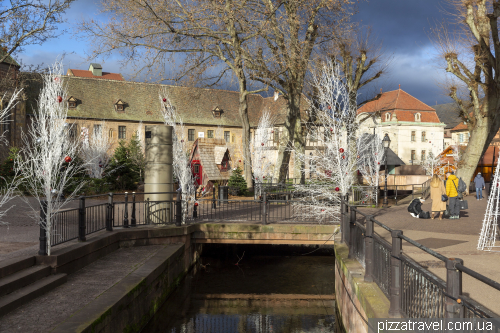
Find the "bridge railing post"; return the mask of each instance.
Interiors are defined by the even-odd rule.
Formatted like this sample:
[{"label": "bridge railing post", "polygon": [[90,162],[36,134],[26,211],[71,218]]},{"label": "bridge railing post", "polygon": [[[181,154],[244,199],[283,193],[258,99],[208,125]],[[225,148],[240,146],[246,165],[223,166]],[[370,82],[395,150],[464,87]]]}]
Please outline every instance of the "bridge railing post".
[{"label": "bridge railing post", "polygon": [[128,192],[125,192],[125,201],[124,212],[123,227],[125,228],[129,228],[128,211]]},{"label": "bridge railing post", "polygon": [[45,227],[47,223],[46,218],[47,201],[44,200],[40,202],[41,206],[40,207],[40,219],[39,226],[40,230],[39,245],[39,249],[38,254],[41,255],[47,255],[47,240]]},{"label": "bridge railing post", "polygon": [[132,197],[132,210],[131,223],[131,227],[136,227],[136,203],[135,192],[133,192]]},{"label": "bridge railing post", "polygon": [[366,229],[364,241],[365,243],[365,272],[364,281],[369,282],[373,282],[374,248],[374,239],[373,241],[374,227],[373,216],[366,216],[366,223],[365,227]]},{"label": "bridge railing post", "polygon": [[85,201],[85,197],[81,196],[79,202],[79,214],[78,223],[79,227],[78,240],[81,241],[86,241],[86,212]]},{"label": "bridge railing post", "polygon": [[454,298],[446,297],[446,317],[451,319],[456,318],[464,318],[464,312],[463,305],[458,303],[455,299],[459,299],[462,294],[462,272],[455,268],[455,264],[459,264],[463,265],[463,260],[456,258],[449,258],[446,263],[447,274],[446,283],[446,290],[447,294]]},{"label": "bridge railing post", "polygon": [[391,234],[392,238],[391,263],[390,268],[391,266],[391,281],[389,289],[390,302],[389,315],[392,318],[402,318],[402,301],[401,292],[402,270],[401,260],[402,244],[402,239],[398,236],[403,234],[403,231],[399,230],[392,230]]},{"label": "bridge railing post", "polygon": [[113,201],[113,193],[109,193],[108,196],[107,212],[106,217],[106,230],[109,231],[113,231],[113,212],[114,208]]},{"label": "bridge railing post", "polygon": [[346,203],[346,207],[348,211],[346,215],[347,220],[348,218],[349,236],[349,249],[348,258],[350,259],[355,258],[355,253],[354,249],[356,240],[356,235],[355,231],[356,225],[355,226],[356,218],[356,211],[351,207],[347,204]]},{"label": "bridge railing post", "polygon": [[341,228],[342,233],[341,242],[344,243],[350,247],[349,240],[350,240],[349,231],[349,221],[347,217],[347,195],[341,195]]},{"label": "bridge railing post", "polygon": [[181,189],[178,193],[177,198],[175,205],[176,206],[175,211],[176,216],[175,225],[177,226],[181,226],[182,222],[182,191]]},{"label": "bridge railing post", "polygon": [[262,221],[263,225],[266,225],[267,223],[267,195],[265,191],[264,191],[262,195]]}]

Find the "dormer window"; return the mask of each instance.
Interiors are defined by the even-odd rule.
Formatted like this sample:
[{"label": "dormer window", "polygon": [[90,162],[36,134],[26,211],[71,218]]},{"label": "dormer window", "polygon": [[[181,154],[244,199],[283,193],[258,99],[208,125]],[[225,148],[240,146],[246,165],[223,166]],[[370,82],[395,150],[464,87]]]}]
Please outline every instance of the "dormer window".
[{"label": "dormer window", "polygon": [[120,100],[118,100],[115,104],[115,110],[118,112],[124,112],[124,109],[125,103]]},{"label": "dormer window", "polygon": [[73,109],[76,108],[77,103],[77,99],[72,96],[68,99],[68,107],[69,109]]},{"label": "dormer window", "polygon": [[416,122],[420,122],[421,120],[421,114],[420,113],[416,113],[415,116],[415,120]]},{"label": "dormer window", "polygon": [[385,118],[386,121],[390,121],[391,119],[391,114],[390,113],[386,113]]},{"label": "dormer window", "polygon": [[223,111],[218,107],[217,107],[213,110],[212,110],[214,118],[221,118],[221,115]]}]

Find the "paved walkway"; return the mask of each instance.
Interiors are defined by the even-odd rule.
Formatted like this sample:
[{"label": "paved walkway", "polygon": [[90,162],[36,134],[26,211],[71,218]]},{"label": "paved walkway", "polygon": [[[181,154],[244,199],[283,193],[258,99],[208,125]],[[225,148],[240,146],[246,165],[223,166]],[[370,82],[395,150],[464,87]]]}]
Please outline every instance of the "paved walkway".
[{"label": "paved walkway", "polygon": [[[394,229],[402,230],[406,236],[440,253],[449,258],[459,258],[464,260],[464,265],[496,281],[500,281],[500,252],[490,252],[480,251],[476,249],[487,205],[487,198],[477,201],[474,193],[464,198],[468,201],[469,210],[462,211],[459,220],[418,219],[411,217],[407,211],[407,205],[390,207],[385,209],[359,208],[364,212],[373,214],[377,220]],[[500,315],[500,292],[463,273],[463,292],[467,295]],[[446,270],[443,262],[436,258],[423,252],[407,242],[403,242],[403,252],[412,258],[444,280],[446,280]],[[381,227],[375,227],[376,232],[391,243],[390,233]],[[422,207],[423,211],[431,211],[431,200],[426,200]],[[496,243],[500,246],[500,240]]]},{"label": "paved walkway", "polygon": [[136,269],[161,249],[165,245],[153,245],[128,248],[121,248],[74,273],[69,275],[66,283],[33,300],[0,318],[0,332],[34,332],[48,332],[72,314],[89,303],[121,280]]}]

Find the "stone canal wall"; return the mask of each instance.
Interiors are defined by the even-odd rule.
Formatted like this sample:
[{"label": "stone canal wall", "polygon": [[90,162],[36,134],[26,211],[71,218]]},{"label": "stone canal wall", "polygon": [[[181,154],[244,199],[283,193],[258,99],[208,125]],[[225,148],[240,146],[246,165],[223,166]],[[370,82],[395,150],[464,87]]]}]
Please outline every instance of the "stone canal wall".
[{"label": "stone canal wall", "polygon": [[361,264],[355,259],[348,259],[348,247],[344,244],[336,243],[334,247],[336,260],[335,265],[335,280],[336,310],[339,323],[345,332],[360,333],[368,332],[368,325],[367,323],[369,318],[388,318],[389,301],[377,285],[373,282],[369,283],[364,281],[364,270]]}]

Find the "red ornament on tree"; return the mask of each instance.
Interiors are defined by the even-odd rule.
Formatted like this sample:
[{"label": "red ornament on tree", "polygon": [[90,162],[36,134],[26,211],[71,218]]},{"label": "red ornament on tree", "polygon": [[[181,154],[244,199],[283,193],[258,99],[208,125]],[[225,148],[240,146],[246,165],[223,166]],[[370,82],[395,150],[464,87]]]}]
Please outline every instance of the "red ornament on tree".
[{"label": "red ornament on tree", "polygon": [[261,146],[264,146],[264,143],[261,143]]},{"label": "red ornament on tree", "polygon": [[185,140],[181,140],[181,143],[185,142],[183,141]]},{"label": "red ornament on tree", "polygon": [[69,163],[70,161],[71,163],[72,159],[70,156],[66,156],[64,160],[65,160],[65,162]]},{"label": "red ornament on tree", "polygon": [[273,131],[270,132],[273,133],[274,133],[274,129]]},{"label": "red ornament on tree", "polygon": [[239,163],[241,163],[241,160],[239,160]]},{"label": "red ornament on tree", "polygon": [[333,128],[331,128],[330,131],[333,132]]},{"label": "red ornament on tree", "polygon": [[195,201],[194,206],[198,206],[198,203],[196,202]]},{"label": "red ornament on tree", "polygon": [[345,159],[345,155],[342,155],[342,159]]},{"label": "red ornament on tree", "polygon": [[265,179],[265,176],[263,176],[263,179]]},{"label": "red ornament on tree", "polygon": [[55,76],[54,81],[58,82],[56,81],[59,81],[59,79],[60,78],[56,77]]},{"label": "red ornament on tree", "polygon": [[336,187],[335,190],[336,191],[338,192],[340,189],[339,187]]},{"label": "red ornament on tree", "polygon": [[163,102],[166,102],[167,101],[166,98],[163,98]]},{"label": "red ornament on tree", "polygon": [[378,165],[380,165],[380,162],[378,162]]},{"label": "red ornament on tree", "polygon": [[345,151],[343,150],[345,149],[341,148],[339,149],[340,153],[343,153]]},{"label": "red ornament on tree", "polygon": [[322,209],[321,212],[324,212],[324,209]]},{"label": "red ornament on tree", "polygon": [[59,96],[58,95],[57,100],[60,104],[62,102],[62,98],[63,97]]},{"label": "red ornament on tree", "polygon": [[328,105],[328,109],[331,109],[331,107],[332,106]]}]

